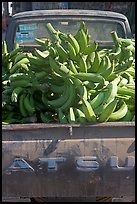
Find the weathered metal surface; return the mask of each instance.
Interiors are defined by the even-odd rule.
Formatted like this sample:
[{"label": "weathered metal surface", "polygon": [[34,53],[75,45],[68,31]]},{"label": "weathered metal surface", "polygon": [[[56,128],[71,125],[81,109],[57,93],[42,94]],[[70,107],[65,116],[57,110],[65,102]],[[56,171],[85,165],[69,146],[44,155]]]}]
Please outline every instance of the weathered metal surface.
[{"label": "weathered metal surface", "polygon": [[135,144],[135,125],[134,121],[129,123],[106,123],[82,126],[78,125],[63,125],[51,124],[47,125],[43,124],[13,125],[3,126],[2,131],[2,195],[7,196],[41,197],[85,197],[105,195],[118,197],[122,195],[134,196],[135,192]]},{"label": "weathered metal surface", "polygon": [[32,201],[28,198],[14,197],[2,197],[2,202],[30,202]]}]

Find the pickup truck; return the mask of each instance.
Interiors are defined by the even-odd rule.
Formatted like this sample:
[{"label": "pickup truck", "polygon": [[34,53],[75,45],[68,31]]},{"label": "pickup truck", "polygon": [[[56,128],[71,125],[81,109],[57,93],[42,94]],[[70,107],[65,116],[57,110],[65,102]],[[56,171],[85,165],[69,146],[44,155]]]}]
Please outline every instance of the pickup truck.
[{"label": "pickup truck", "polygon": [[[10,201],[20,201],[29,202],[34,200],[41,203],[40,198],[44,198],[47,202],[52,200],[57,201],[71,201],[100,202],[122,202],[126,201],[131,202],[135,202],[135,121],[131,122],[107,122],[88,125],[72,124],[46,124],[42,123],[24,124],[18,124],[2,125],[2,194],[3,202]],[[12,18],[6,34],[6,42],[8,47],[8,51],[12,51],[15,41],[27,51],[33,51],[34,47],[38,46],[33,39],[38,38],[49,38],[44,25],[50,21],[56,29],[74,34],[78,28],[81,21],[85,21],[93,40],[97,41],[100,47],[107,48],[112,47],[113,43],[110,34],[110,32],[115,30],[120,38],[133,38],[127,18],[123,15],[115,12],[92,10],[42,10],[22,12],[15,14]]]}]

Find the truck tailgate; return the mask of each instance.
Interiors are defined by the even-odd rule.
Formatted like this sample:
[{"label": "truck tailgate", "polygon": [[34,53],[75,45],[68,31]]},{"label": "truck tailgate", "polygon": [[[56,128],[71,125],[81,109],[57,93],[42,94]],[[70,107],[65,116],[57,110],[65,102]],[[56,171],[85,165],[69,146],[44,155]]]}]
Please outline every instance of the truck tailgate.
[{"label": "truck tailgate", "polygon": [[25,124],[3,125],[2,130],[2,196],[9,196],[40,197],[80,197],[101,196],[105,195],[116,196],[126,195],[131,196],[135,195],[135,122],[108,122],[104,123],[90,125],[68,124]]}]

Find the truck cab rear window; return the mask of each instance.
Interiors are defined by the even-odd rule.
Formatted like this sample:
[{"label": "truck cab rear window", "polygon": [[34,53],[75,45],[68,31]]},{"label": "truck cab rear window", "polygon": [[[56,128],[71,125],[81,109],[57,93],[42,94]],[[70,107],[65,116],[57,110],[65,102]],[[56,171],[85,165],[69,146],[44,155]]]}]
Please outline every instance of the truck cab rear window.
[{"label": "truck cab rear window", "polygon": [[[48,21],[40,21],[42,22],[22,23],[18,24],[15,37],[15,42],[17,42],[21,45],[26,46],[36,45],[35,38],[43,39],[45,38],[49,38],[49,36],[48,32],[46,28],[46,23],[47,25]],[[110,33],[111,31],[115,31],[117,32],[119,37],[125,37],[124,34],[123,26],[119,23],[118,22],[106,21],[100,21],[94,20],[87,21],[89,20],[85,21],[87,27],[90,35],[91,35],[91,41],[108,42],[112,41],[112,39]],[[52,20],[54,21],[50,21],[50,22],[55,29],[65,33],[70,33],[74,35],[75,35],[78,30],[81,21],[71,20],[63,21],[62,19],[61,21],[57,20]]]}]

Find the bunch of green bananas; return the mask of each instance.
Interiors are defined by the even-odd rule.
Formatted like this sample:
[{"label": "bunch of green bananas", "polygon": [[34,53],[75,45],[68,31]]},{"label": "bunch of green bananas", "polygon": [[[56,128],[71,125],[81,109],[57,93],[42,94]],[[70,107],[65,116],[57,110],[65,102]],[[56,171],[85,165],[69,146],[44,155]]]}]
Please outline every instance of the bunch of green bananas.
[{"label": "bunch of green bananas", "polygon": [[91,42],[89,33],[85,23],[81,22],[80,26],[76,34],[65,33],[54,29],[51,23],[47,23],[46,28],[50,35],[50,39],[40,40],[42,39],[35,39],[37,43],[42,46],[40,50],[35,48],[33,54],[28,52],[24,52],[22,48],[17,44],[12,52],[8,53],[5,40],[2,45],[2,118],[3,124],[16,123],[30,123],[34,122],[55,123],[91,123],[111,121],[131,121],[135,119],[135,40],[119,38],[114,30],[111,34],[114,45],[113,49],[99,49],[97,42]]}]

